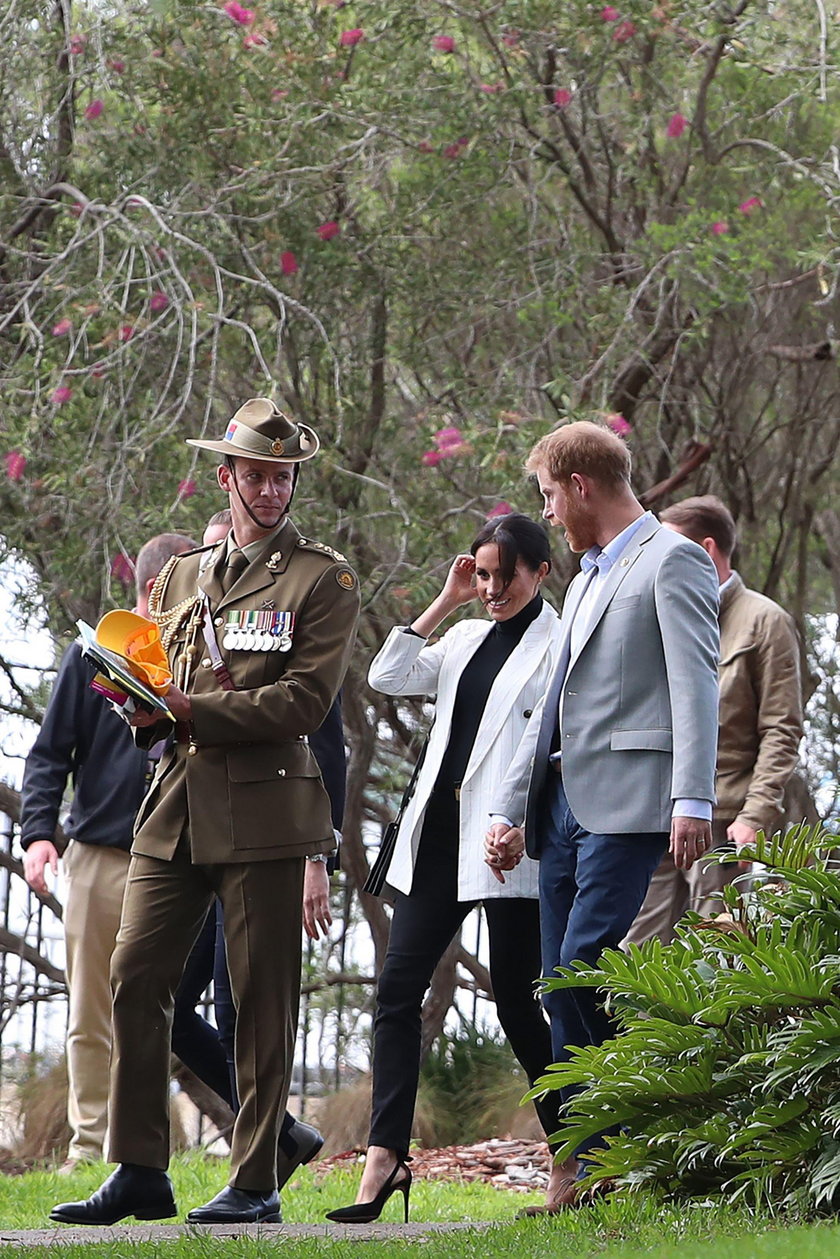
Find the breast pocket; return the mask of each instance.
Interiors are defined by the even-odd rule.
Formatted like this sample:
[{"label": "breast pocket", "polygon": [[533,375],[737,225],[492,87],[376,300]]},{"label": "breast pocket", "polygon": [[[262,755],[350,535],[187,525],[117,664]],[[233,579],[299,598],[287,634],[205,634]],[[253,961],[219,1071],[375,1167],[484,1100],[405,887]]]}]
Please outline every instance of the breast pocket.
[{"label": "breast pocket", "polygon": [[331,833],[328,798],[323,786],[317,762],[308,744],[301,740],[282,744],[246,746],[229,750],[227,757],[233,848],[238,849],[280,847],[321,840]]}]

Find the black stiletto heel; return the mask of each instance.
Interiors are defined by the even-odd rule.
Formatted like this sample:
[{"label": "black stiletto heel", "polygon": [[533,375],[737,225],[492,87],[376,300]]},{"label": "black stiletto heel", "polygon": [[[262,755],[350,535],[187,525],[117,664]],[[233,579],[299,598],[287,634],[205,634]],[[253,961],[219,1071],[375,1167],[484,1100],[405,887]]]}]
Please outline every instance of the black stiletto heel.
[{"label": "black stiletto heel", "polygon": [[[409,1195],[412,1179],[411,1171],[406,1164],[408,1159],[398,1158],[396,1165],[373,1200],[368,1202],[355,1204],[326,1213],[326,1219],[336,1222],[354,1224],[365,1224],[377,1221],[386,1202],[394,1193],[402,1192],[404,1200],[404,1222],[408,1223],[409,1209]],[[402,1169],[404,1178],[395,1183],[395,1178]]]}]

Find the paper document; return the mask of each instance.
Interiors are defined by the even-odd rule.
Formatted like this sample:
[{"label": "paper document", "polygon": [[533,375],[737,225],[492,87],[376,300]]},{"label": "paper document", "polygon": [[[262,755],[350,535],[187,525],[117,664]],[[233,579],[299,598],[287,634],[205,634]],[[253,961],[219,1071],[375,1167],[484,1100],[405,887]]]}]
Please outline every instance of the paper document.
[{"label": "paper document", "polygon": [[140,706],[150,712],[157,712],[175,721],[164,699],[133,673],[129,660],[97,642],[94,629],[81,619],[76,623],[81,639],[81,649],[83,656],[93,664],[97,670],[134,698]]}]

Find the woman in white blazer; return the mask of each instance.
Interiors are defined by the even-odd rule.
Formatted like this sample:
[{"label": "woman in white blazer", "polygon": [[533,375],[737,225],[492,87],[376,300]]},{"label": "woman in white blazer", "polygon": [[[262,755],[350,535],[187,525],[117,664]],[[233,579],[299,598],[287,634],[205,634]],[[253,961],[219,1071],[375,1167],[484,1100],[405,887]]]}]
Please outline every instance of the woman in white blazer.
[{"label": "woman in white blazer", "polygon": [[[512,514],[489,521],[474,540],[470,554],[456,557],[441,593],[409,627],[394,628],[369,668],[369,685],[388,695],[436,695],[435,717],[413,795],[404,812],[386,880],[397,892],[387,955],[379,981],[374,1032],[372,1112],[368,1154],[356,1204],[328,1214],[330,1219],[362,1223],[376,1219],[390,1194],[403,1192],[407,1219],[410,1172],[406,1164],[419,1074],[422,1001],[435,967],[468,913],[481,901],[488,923],[491,974],[500,1022],[530,1081],[540,1076],[551,1061],[550,1035],[533,987],[541,973],[537,865],[527,857],[503,880],[485,863],[484,838],[489,825],[488,800],[505,773],[552,676],[560,634],[559,615],[541,598],[540,585],[550,570],[550,554],[545,530],[526,516]],[[460,620],[431,646],[426,640],[446,617],[476,596],[491,618]],[[542,1101],[536,1108],[547,1135],[558,1128],[556,1106]]]}]

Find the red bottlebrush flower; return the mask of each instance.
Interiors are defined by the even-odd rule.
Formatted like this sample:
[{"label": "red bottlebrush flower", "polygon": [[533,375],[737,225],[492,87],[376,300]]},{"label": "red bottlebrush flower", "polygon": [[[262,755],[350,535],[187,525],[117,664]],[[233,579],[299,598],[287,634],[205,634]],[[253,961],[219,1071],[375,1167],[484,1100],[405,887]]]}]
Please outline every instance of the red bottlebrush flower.
[{"label": "red bottlebrush flower", "polygon": [[763,201],[757,196],[752,196],[740,204],[738,208],[743,214],[749,214],[755,209],[763,207]]},{"label": "red bottlebrush flower", "polygon": [[513,32],[509,32],[502,36],[502,41],[505,46],[513,48],[518,46],[519,42],[519,33],[514,31]]},{"label": "red bottlebrush flower", "polygon": [[504,516],[513,512],[513,508],[511,504],[506,501],[501,501],[496,506],[486,513],[486,519],[488,520],[499,517]]},{"label": "red bottlebrush flower", "polygon": [[605,416],[606,423],[611,430],[619,436],[625,436],[631,432],[631,426],[621,413],[610,413]]},{"label": "red bottlebrush flower", "polygon": [[601,19],[605,22],[614,22],[619,20],[620,14],[618,10],[611,6],[605,6],[601,11]]},{"label": "red bottlebrush flower", "polygon": [[443,156],[449,159],[455,159],[459,157],[463,147],[459,140],[443,148]]},{"label": "red bottlebrush flower", "polygon": [[68,317],[64,317],[55,324],[52,329],[52,336],[59,337],[68,334],[73,328],[72,322]]},{"label": "red bottlebrush flower", "polygon": [[715,235],[721,235],[729,233],[729,224],[725,221],[716,221],[711,226],[711,232]]},{"label": "red bottlebrush flower", "polygon": [[125,324],[120,327],[118,334],[119,340],[123,342],[129,341],[134,336],[135,328],[131,325]]},{"label": "red bottlebrush flower", "polygon": [[295,274],[299,269],[299,265],[295,254],[291,251],[285,251],[281,254],[280,263],[281,273],[286,276]]},{"label": "red bottlebrush flower", "polygon": [[434,147],[430,141],[426,140],[421,140],[418,145],[418,151],[428,154],[434,152]]},{"label": "red bottlebrush flower", "polygon": [[352,47],[364,40],[365,36],[363,29],[359,28],[353,28],[341,32],[339,39],[340,45],[346,47]]},{"label": "red bottlebrush flower", "polygon": [[111,563],[110,570],[112,577],[126,586],[130,586],[134,579],[134,563],[121,552],[118,552],[113,558]]},{"label": "red bottlebrush flower", "polygon": [[679,138],[683,133],[687,125],[687,120],[681,113],[677,112],[672,115],[667,126],[666,133],[669,138]]},{"label": "red bottlebrush flower", "polygon": [[243,40],[243,48],[248,49],[256,47],[263,47],[268,45],[268,37],[259,32],[254,32],[247,35]]},{"label": "red bottlebrush flower", "polygon": [[556,106],[562,108],[567,106],[573,100],[573,93],[568,88],[559,88],[554,93],[553,101]]},{"label": "red bottlebrush flower", "polygon": [[69,45],[69,51],[71,55],[77,56],[82,54],[86,43],[86,38],[81,35],[75,35],[71,37]]},{"label": "red bottlebrush flower", "polygon": [[436,466],[444,456],[440,450],[431,450],[424,452],[420,461],[426,466]]},{"label": "red bottlebrush flower", "polygon": [[169,297],[162,290],[157,290],[151,294],[149,301],[150,310],[155,313],[164,310],[169,304]]},{"label": "red bottlebrush flower", "polygon": [[183,479],[178,486],[178,499],[183,500],[193,496],[197,490],[196,482],[192,479]]},{"label": "red bottlebrush flower", "polygon": [[51,400],[54,405],[59,406],[69,401],[72,395],[72,389],[68,386],[58,386],[53,392],[51,396]]},{"label": "red bottlebrush flower", "polygon": [[275,102],[288,97],[288,91],[280,88],[274,88],[271,92],[271,100]]},{"label": "red bottlebrush flower", "polygon": [[245,8],[235,0],[228,0],[223,7],[226,14],[236,23],[243,26],[249,26],[253,21],[255,16],[253,11]]},{"label": "red bottlebrush flower", "polygon": [[434,440],[437,447],[441,450],[455,445],[459,446],[463,444],[463,435],[460,429],[455,426],[449,426],[437,431],[434,435]]},{"label": "red bottlebrush flower", "polygon": [[433,47],[436,51],[447,54],[453,53],[455,49],[455,41],[453,37],[445,35],[436,35],[432,41]]},{"label": "red bottlebrush flower", "polygon": [[107,62],[108,67],[116,74],[122,74],[126,68],[126,64],[123,60],[117,59],[112,59]]},{"label": "red bottlebrush flower", "polygon": [[319,237],[322,241],[328,241],[334,238],[341,231],[340,224],[336,221],[328,221],[318,226],[316,230]]},{"label": "red bottlebrush flower", "polygon": [[84,118],[87,120],[94,120],[100,117],[104,109],[104,105],[102,99],[96,98],[88,105],[84,112]]},{"label": "red bottlebrush flower", "polygon": [[620,23],[613,33],[613,41],[620,43],[626,43],[633,37],[636,32],[636,27],[632,21],[626,20]]},{"label": "red bottlebrush flower", "polygon": [[500,82],[490,84],[484,83],[480,84],[480,91],[481,91],[487,94],[494,94],[502,92],[504,89],[504,84]]},{"label": "red bottlebrush flower", "polygon": [[23,476],[27,463],[25,456],[18,451],[10,451],[5,456],[5,463],[7,476],[10,481],[19,481]]}]

